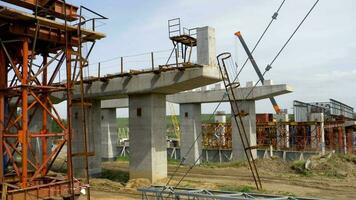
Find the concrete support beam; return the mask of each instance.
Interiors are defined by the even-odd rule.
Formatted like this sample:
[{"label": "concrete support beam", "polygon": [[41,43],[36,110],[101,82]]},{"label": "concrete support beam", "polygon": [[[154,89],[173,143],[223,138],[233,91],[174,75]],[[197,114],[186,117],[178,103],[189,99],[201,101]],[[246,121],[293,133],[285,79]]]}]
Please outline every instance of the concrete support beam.
[{"label": "concrete support beam", "polygon": [[108,109],[102,109],[101,112],[101,139],[102,143],[101,148],[101,152],[102,160],[106,161],[109,160],[115,160],[118,154],[117,150],[118,132],[118,126],[116,116],[116,110],[115,108],[112,108]]},{"label": "concrete support beam", "polygon": [[129,95],[129,118],[130,140],[130,163],[129,165],[130,179],[141,178],[146,178],[154,182],[167,177],[167,165],[166,122],[166,99],[164,94],[142,94],[140,95]]},{"label": "concrete support beam", "polygon": [[203,27],[197,28],[197,64],[204,65],[209,65],[207,66],[213,67],[217,66],[216,59],[216,46],[215,33],[215,29],[211,27],[205,26],[207,27]]},{"label": "concrete support beam", "polygon": [[[95,154],[89,157],[89,175],[94,177],[100,175],[102,170],[101,167],[101,125],[99,124],[101,120],[101,114],[100,101],[94,100],[89,102],[85,106],[86,123],[88,136],[88,141],[89,147],[88,152]],[[73,129],[72,150],[73,154],[77,154],[84,153],[85,150],[84,135],[82,127],[82,119],[83,119],[81,107],[79,103],[74,103],[72,113]],[[73,168],[75,177],[85,177],[85,156],[74,156],[73,159]]]},{"label": "concrete support beam", "polygon": [[197,138],[197,136],[201,134],[201,104],[196,103],[194,104],[180,104],[181,133],[180,144],[181,152],[182,156],[185,156],[185,160],[184,164],[192,165],[195,163],[199,165],[201,161],[202,145],[202,137]]},{"label": "concrete support beam", "polygon": [[[242,117],[243,124],[245,128],[247,136],[250,146],[256,146],[256,118],[255,105],[255,101],[238,101],[238,105],[241,113],[242,112],[248,113],[248,115],[244,117]],[[244,150],[238,130],[234,119],[232,119],[232,143],[233,159],[236,160],[245,160],[246,158]],[[252,149],[252,154],[254,159],[257,158],[257,151],[256,149]],[[239,124],[241,128],[241,124],[239,123]]]},{"label": "concrete support beam", "polygon": [[[277,124],[277,149],[282,148],[289,148],[290,144],[289,143],[289,125]],[[289,121],[289,117],[288,114],[277,114],[276,117],[276,121],[279,122],[287,122]]]}]

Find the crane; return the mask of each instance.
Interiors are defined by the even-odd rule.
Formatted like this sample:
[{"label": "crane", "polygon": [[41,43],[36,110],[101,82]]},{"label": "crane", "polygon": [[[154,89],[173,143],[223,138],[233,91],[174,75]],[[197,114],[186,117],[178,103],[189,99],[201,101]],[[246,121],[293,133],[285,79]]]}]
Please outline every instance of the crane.
[{"label": "crane", "polygon": [[[252,54],[244,40],[240,31],[239,31],[235,33],[235,36],[237,36],[241,43],[251,63],[257,74],[263,85],[264,85],[264,74],[262,74],[259,68],[252,55]],[[279,114],[281,113],[281,110],[274,97],[271,97],[269,98],[271,102],[276,113]],[[266,67],[269,68],[265,71],[267,71],[272,67],[269,65]]]}]

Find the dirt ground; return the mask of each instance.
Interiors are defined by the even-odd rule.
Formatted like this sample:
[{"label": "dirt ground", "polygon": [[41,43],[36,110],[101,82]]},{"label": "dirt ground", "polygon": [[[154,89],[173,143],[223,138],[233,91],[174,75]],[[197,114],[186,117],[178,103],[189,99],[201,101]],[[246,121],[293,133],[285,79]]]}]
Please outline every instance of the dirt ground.
[{"label": "dirt ground", "polygon": [[[330,155],[327,157],[317,157],[307,161],[285,162],[279,159],[270,159],[258,160],[257,164],[262,182],[263,188],[262,193],[297,196],[320,198],[321,199],[355,199],[356,195],[356,157],[350,157]],[[195,167],[179,186],[193,188],[204,188],[216,190],[234,191],[241,192],[259,192],[254,189],[254,183],[250,175],[250,171],[245,163],[228,163],[226,164],[208,164]],[[102,178],[90,180],[92,186],[91,193],[92,199],[103,200],[126,199],[141,199],[140,194],[135,189],[151,185],[147,180],[134,180],[128,181],[128,161],[103,162],[104,173]],[[182,166],[174,177],[170,185],[174,185],[189,167]],[[174,172],[177,164],[169,163],[169,177]],[[167,180],[163,180],[160,184],[164,185]],[[87,198],[81,197],[83,200]]]}]

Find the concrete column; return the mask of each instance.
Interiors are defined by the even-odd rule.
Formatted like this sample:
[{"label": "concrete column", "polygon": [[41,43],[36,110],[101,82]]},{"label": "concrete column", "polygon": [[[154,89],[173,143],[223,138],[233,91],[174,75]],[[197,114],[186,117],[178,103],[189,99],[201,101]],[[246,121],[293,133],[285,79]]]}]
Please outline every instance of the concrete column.
[{"label": "concrete column", "polygon": [[129,165],[130,179],[141,178],[146,178],[154,182],[167,177],[167,159],[166,126],[166,97],[162,94],[142,94],[140,95],[129,95],[129,119],[130,141],[130,161]]},{"label": "concrete column", "polygon": [[[277,127],[277,149],[282,148],[289,148],[289,125],[278,124]],[[276,117],[276,121],[279,122],[287,122],[289,121],[289,117],[288,114],[277,114]]]},{"label": "concrete column", "polygon": [[216,46],[215,33],[215,29],[211,27],[205,26],[207,27],[203,27],[197,28],[197,63],[201,65],[206,65],[215,67],[217,66],[216,59]]},{"label": "concrete column", "polygon": [[101,143],[102,141],[101,150],[101,154],[102,160],[106,161],[109,160],[115,160],[118,154],[117,150],[118,132],[118,128],[116,114],[116,108],[110,108],[108,109],[102,109],[101,112]]},{"label": "concrete column", "polygon": [[[100,100],[94,100],[86,103],[85,108],[86,122],[88,137],[88,143],[89,145],[88,152],[95,154],[89,157],[89,175],[93,177],[100,175],[102,170],[101,167],[101,127],[100,122],[101,114],[101,107]],[[84,134],[82,128],[82,112],[81,107],[79,103],[73,103],[72,115],[73,127],[72,125],[73,130],[72,149],[73,154],[80,154],[85,152]],[[77,177],[85,177],[85,159],[84,155],[73,156],[73,165],[74,175]]]},{"label": "concrete column", "polygon": [[[242,117],[243,124],[245,128],[248,140],[249,140],[250,146],[256,146],[256,118],[255,105],[255,101],[238,101],[238,105],[241,113],[242,112],[248,113],[248,115],[244,117]],[[236,160],[242,160],[246,159],[245,153],[243,147],[237,127],[234,119],[232,117],[232,145],[233,159]],[[255,159],[257,158],[257,151],[256,149],[251,149],[254,160]]]},{"label": "concrete column", "polygon": [[201,135],[197,140],[197,136],[201,134],[201,103],[196,103],[194,104],[180,104],[181,133],[180,144],[181,155],[186,156],[184,164],[192,165],[195,163],[200,165],[201,160],[200,155],[202,152],[201,145],[202,147],[202,139]]},{"label": "concrete column", "polygon": [[319,122],[320,124],[320,146],[318,146],[317,141],[317,137],[316,139],[317,133],[317,129],[315,125],[312,125],[311,128],[312,146],[312,148],[318,148],[320,149],[322,154],[324,155],[325,153],[325,138],[324,121],[324,114],[322,113],[311,113],[310,118],[311,121]]},{"label": "concrete column", "polygon": [[[42,128],[42,108],[37,108],[36,112],[33,112],[36,110],[32,109],[31,108],[29,116],[32,116],[32,120],[30,121],[29,128],[30,132],[39,134],[41,132]],[[29,141],[30,141],[31,146],[36,156],[38,161],[41,162],[42,160],[42,139],[38,137],[37,138],[33,138],[31,137]],[[53,140],[53,137],[47,137],[47,155],[49,155],[50,154]],[[47,114],[47,130],[51,132],[51,119]],[[34,163],[36,161],[34,157],[30,151],[28,155],[30,160]],[[28,166],[32,167],[31,165]]]}]

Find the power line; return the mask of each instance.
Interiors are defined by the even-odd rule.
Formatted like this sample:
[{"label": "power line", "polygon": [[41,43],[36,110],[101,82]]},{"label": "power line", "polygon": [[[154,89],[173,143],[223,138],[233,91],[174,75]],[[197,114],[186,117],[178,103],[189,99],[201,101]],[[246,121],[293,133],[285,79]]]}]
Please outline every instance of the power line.
[{"label": "power line", "polygon": [[[274,13],[271,18],[272,18],[263,32],[256,43],[251,52],[251,54],[253,54],[257,47],[260,43],[268,30],[274,21],[275,20],[277,19],[278,14],[285,2],[285,0],[283,0],[279,7],[278,8]],[[233,82],[235,82],[242,71],[246,65],[249,59],[250,58],[247,58],[239,71]]]},{"label": "power line", "polygon": [[[319,1],[320,0],[316,0],[316,1],[313,5],[309,10],[307,14],[306,14],[302,20],[298,25],[286,42],[284,44],[280,50],[279,50],[277,54],[272,60],[269,65],[268,64],[263,74],[263,76],[271,69],[273,64],[280,55],[285,48],[294,36],[305,21],[314,9],[318,3]],[[257,84],[262,80],[259,78],[255,85],[253,87],[249,92],[245,98],[246,100],[252,92],[255,88],[256,88]]]}]

